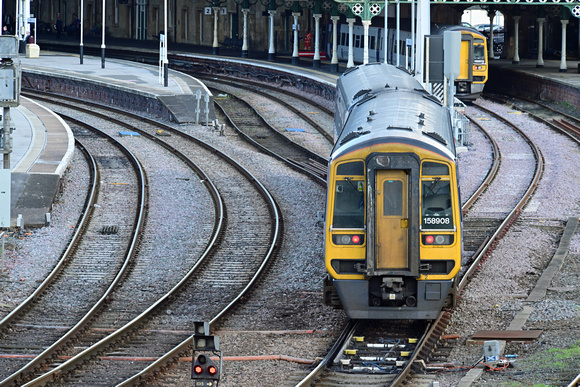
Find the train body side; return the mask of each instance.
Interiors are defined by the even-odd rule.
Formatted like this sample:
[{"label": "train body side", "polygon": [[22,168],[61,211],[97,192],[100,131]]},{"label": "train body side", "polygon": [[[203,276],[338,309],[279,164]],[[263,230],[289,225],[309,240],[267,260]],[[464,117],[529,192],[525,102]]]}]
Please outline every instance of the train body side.
[{"label": "train body side", "polygon": [[335,130],[339,135],[329,163],[328,192],[325,225],[325,258],[327,270],[345,311],[350,318],[365,319],[432,319],[437,315],[447,300],[460,267],[461,251],[461,216],[454,148],[450,119],[447,110],[425,93],[414,89],[384,87],[368,94],[351,106],[344,127]]}]

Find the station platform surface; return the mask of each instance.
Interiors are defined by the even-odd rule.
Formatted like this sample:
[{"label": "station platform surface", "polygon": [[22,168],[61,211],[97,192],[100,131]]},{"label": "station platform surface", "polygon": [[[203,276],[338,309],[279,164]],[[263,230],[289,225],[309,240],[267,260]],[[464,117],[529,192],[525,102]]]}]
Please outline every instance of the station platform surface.
[{"label": "station platform surface", "polygon": [[22,72],[32,74],[40,74],[84,81],[100,85],[104,85],[109,88],[127,91],[150,98],[157,99],[166,106],[174,120],[179,123],[195,122],[196,118],[193,114],[196,101],[196,94],[199,90],[201,96],[211,95],[203,83],[192,77],[172,70],[168,70],[167,87],[165,81],[160,75],[159,68],[155,66],[106,58],[103,65],[101,58],[84,55],[82,65],[78,55],[41,51],[38,58],[28,58],[21,55]]},{"label": "station platform surface", "polygon": [[[10,217],[9,224],[13,227],[19,225],[18,218],[21,217],[21,226],[40,226],[46,224],[46,214],[50,212],[62,177],[74,153],[74,137],[68,125],[59,117],[51,111],[40,105],[26,98],[21,97],[19,107],[10,109],[10,119],[15,129],[12,134],[12,151],[9,156],[11,175],[10,204]],[[8,219],[3,219],[4,224],[8,224]]]},{"label": "station platform surface", "polygon": [[544,60],[544,64],[543,67],[537,67],[537,60],[529,59],[521,59],[518,64],[513,64],[511,59],[499,59],[491,61],[491,66],[529,74],[529,75],[553,80],[579,89],[580,93],[580,60],[566,60],[567,72],[560,72],[560,60],[553,59]]}]

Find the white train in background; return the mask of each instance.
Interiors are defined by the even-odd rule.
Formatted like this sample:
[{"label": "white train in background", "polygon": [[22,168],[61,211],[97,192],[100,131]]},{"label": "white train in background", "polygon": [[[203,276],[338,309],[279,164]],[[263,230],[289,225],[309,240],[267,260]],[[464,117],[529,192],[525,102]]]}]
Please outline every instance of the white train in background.
[{"label": "white train in background", "polygon": [[[384,28],[370,26],[368,34],[369,36],[369,46],[368,57],[369,63],[376,62],[384,62],[384,51],[385,37]],[[337,55],[339,61],[348,61],[349,45],[349,28],[348,24],[338,24],[338,32]],[[363,63],[364,51],[364,27],[356,24],[353,28],[353,59],[355,64],[359,64]],[[399,47],[399,65],[405,67],[405,60],[410,67],[411,56],[410,47],[407,46],[407,41],[412,38],[411,32],[402,30],[399,33],[400,42]],[[397,46],[395,43],[397,37],[397,33],[396,29],[388,28],[388,44],[390,48],[387,59],[390,64],[396,65]],[[332,43],[330,38],[327,41],[326,53],[332,53]],[[329,29],[327,32],[327,37],[332,36],[332,25],[329,25]]]}]

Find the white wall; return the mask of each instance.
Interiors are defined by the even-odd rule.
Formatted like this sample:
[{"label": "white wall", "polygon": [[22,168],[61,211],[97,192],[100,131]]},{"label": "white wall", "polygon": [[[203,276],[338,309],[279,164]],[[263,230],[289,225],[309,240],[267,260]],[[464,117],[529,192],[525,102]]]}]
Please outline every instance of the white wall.
[{"label": "white wall", "polygon": [[[474,27],[479,24],[489,24],[489,18],[486,10],[478,9],[469,9],[465,10],[460,21],[469,23]],[[493,22],[494,26],[498,25],[503,26],[504,24],[504,18],[502,14],[498,11],[496,11],[496,15]]]}]

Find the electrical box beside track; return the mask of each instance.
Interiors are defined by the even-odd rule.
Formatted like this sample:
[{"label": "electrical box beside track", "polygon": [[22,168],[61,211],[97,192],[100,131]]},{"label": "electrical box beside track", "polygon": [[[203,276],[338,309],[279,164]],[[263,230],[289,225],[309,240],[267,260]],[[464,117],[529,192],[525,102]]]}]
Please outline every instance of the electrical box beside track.
[{"label": "electrical box beside track", "polygon": [[484,355],[484,361],[488,364],[494,366],[499,361],[500,351],[500,345],[498,340],[494,340],[492,341],[484,341],[483,349]]}]

